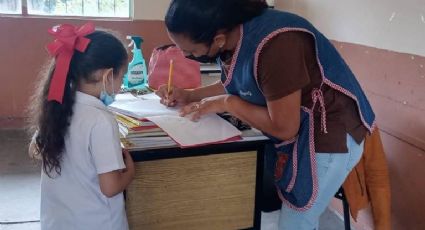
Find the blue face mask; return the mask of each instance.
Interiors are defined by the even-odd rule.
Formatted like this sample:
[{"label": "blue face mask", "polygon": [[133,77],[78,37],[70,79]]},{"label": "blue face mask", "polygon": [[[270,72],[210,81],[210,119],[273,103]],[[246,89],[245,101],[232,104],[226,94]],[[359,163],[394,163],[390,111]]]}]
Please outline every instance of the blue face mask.
[{"label": "blue face mask", "polygon": [[[103,87],[104,88],[101,92],[100,95],[100,99],[107,107],[115,101],[115,93],[113,93],[111,96],[106,90],[105,82],[104,80]],[[113,73],[112,74],[112,92],[114,92],[114,82]]]}]

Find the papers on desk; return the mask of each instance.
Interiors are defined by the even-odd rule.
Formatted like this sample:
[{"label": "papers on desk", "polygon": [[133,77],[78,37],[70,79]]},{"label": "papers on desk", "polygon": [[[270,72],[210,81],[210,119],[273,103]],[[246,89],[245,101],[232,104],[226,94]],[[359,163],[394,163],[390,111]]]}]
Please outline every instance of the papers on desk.
[{"label": "papers on desk", "polygon": [[166,133],[182,147],[190,147],[227,141],[240,139],[241,132],[232,125],[214,113],[201,118],[198,122],[194,122],[185,117],[170,115],[166,115],[147,117],[147,119],[153,122],[163,129]]},{"label": "papers on desk", "polygon": [[[162,140],[170,146],[176,142],[182,147],[187,147],[203,145],[227,141],[240,139],[241,132],[227,121],[215,114],[202,117],[199,121],[195,122],[189,120],[188,118],[179,116],[178,108],[171,108],[160,104],[160,99],[155,95],[146,95],[141,98],[135,97],[131,95],[121,95],[109,108],[114,112],[125,115],[123,117],[116,117],[120,125],[120,132],[123,138],[127,141],[124,145],[129,146],[133,144],[144,144],[148,145],[149,137],[163,136],[167,133],[172,140]],[[149,127],[153,129],[147,129],[143,128],[143,123],[139,126],[131,125],[138,122],[134,122],[127,124],[125,121],[125,116],[135,118],[140,121],[144,121],[148,120],[154,123],[157,127]],[[162,128],[160,130],[154,128]]]},{"label": "papers on desk", "polygon": [[131,99],[131,97],[125,97],[125,99],[121,100],[118,97],[115,102],[108,107],[113,111],[129,116],[139,119],[143,119],[147,117],[153,116],[164,115],[174,115],[178,116],[178,108],[167,107],[161,104],[159,97],[150,95],[148,98],[148,96],[144,97],[149,99],[132,97],[135,99]]},{"label": "papers on desk", "polygon": [[[177,143],[168,136],[163,137],[153,137],[135,138],[123,139],[122,142],[123,147],[130,150],[138,151],[169,148],[180,147]],[[242,132],[242,139],[235,141],[238,142],[253,141],[268,140],[268,138],[264,136],[261,132],[255,129],[250,130],[246,130]]]}]

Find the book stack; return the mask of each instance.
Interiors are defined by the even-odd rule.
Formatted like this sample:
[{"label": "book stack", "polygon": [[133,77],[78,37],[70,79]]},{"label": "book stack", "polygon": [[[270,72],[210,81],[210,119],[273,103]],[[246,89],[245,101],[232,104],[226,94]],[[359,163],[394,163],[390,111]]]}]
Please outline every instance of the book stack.
[{"label": "book stack", "polygon": [[189,117],[181,117],[179,114],[179,108],[174,108],[165,106],[160,103],[160,98],[154,94],[150,94],[137,97],[127,94],[117,95],[115,102],[109,106],[110,111],[114,113],[119,126],[119,130],[123,147],[129,149],[150,149],[179,146],[183,148],[239,140],[242,133],[231,124],[222,118],[215,114],[205,115],[195,122],[191,121]]},{"label": "book stack", "polygon": [[156,147],[151,145],[153,144],[163,146],[174,146],[176,143],[160,128],[154,123],[147,120],[141,119],[141,120],[115,111],[113,113],[118,123],[121,141],[126,148],[130,148],[133,146],[138,145]]},{"label": "book stack", "polygon": [[119,126],[120,134],[122,138],[130,138],[145,137],[162,136],[166,136],[167,134],[160,128],[152,122],[145,120],[139,120],[135,118],[116,112],[114,112],[117,121]]}]

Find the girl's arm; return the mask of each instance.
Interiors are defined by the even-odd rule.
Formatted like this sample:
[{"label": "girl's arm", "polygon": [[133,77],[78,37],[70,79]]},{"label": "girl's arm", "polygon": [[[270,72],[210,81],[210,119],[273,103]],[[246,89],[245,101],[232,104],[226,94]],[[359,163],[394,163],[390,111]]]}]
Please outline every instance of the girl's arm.
[{"label": "girl's arm", "polygon": [[116,170],[111,172],[100,174],[98,175],[99,179],[100,188],[102,192],[106,197],[110,198],[124,191],[128,186],[134,178],[135,174],[135,170],[134,163],[128,151],[124,151],[124,161],[127,169],[121,170]]}]

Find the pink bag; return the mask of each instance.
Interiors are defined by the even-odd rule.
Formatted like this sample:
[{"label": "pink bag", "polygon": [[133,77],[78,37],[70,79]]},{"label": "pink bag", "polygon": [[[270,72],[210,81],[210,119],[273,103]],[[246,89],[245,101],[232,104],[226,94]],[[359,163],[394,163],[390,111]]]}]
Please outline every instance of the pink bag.
[{"label": "pink bag", "polygon": [[200,64],[197,62],[186,58],[181,50],[174,45],[167,45],[161,47],[155,48],[150,59],[149,66],[149,71],[148,83],[150,88],[157,90],[161,85],[168,84],[169,71],[170,65],[170,60],[173,59],[173,70],[172,85],[177,88],[190,89],[196,88],[201,86]]}]

